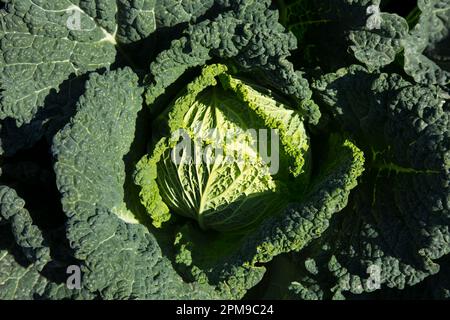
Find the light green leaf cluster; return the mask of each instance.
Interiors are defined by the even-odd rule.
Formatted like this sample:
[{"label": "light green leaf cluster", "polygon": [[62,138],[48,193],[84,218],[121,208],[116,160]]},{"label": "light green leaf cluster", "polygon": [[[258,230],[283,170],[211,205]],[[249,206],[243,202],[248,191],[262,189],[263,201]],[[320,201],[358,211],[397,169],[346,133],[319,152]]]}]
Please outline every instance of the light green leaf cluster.
[{"label": "light green leaf cluster", "polygon": [[[269,166],[274,166],[274,170],[288,171],[288,168],[278,168],[279,162],[288,162],[293,178],[303,175],[300,182],[306,184],[308,180],[309,140],[299,114],[271,97],[270,92],[261,92],[246,83],[227,74],[225,66],[213,65],[205,68],[201,76],[189,85],[186,93],[181,96],[169,107],[166,115],[156,122],[165,122],[173,135],[160,138],[150,158],[145,157],[138,166],[136,181],[142,187],[141,196],[143,203],[154,220],[154,225],[159,226],[170,218],[169,208],[178,214],[195,219],[202,228],[227,231],[247,228],[270,214],[274,215],[287,204],[286,185],[271,175]],[[185,142],[189,144],[180,148],[180,137],[173,134],[181,131],[186,134]],[[264,159],[261,153],[273,152],[273,159]],[[155,199],[159,199],[160,208],[155,207]],[[174,156],[180,156],[179,162],[175,161]],[[254,137],[248,130],[254,130]]]}]

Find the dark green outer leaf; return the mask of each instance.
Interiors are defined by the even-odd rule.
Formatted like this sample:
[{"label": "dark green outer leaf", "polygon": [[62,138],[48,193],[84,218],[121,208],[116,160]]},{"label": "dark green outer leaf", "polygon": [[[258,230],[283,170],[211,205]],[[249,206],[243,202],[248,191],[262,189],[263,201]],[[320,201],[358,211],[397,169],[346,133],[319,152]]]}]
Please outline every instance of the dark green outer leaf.
[{"label": "dark green outer leaf", "polygon": [[318,266],[326,266],[319,271],[329,280],[328,288],[338,298],[343,291],[358,293],[380,289],[374,286],[368,270],[374,266],[380,270],[379,285],[401,289],[418,283],[427,277],[439,271],[439,265],[433,261],[450,253],[450,186],[450,155],[449,110],[441,91],[435,87],[424,87],[411,85],[397,75],[370,74],[361,67],[354,66],[323,77],[316,85],[320,99],[343,127],[353,133],[354,137],[372,158],[368,163],[368,169],[360,185],[355,191],[347,208],[331,225],[328,233],[305,253],[305,257],[313,259]]},{"label": "dark green outer leaf", "polygon": [[14,190],[6,186],[0,186],[0,299],[28,299],[45,298],[50,299],[77,298],[92,299],[93,295],[83,290],[69,290],[64,282],[54,282],[48,276],[49,274],[53,276],[57,273],[66,279],[66,267],[69,263],[62,261],[52,261],[50,254],[50,248],[41,231],[33,222],[29,213],[24,207],[25,203]]},{"label": "dark green outer leaf", "polygon": [[437,84],[445,86],[449,86],[450,82],[450,4],[448,0],[418,0],[418,6],[421,11],[418,23],[403,42],[405,58],[405,71],[414,78],[415,82],[427,84]]}]

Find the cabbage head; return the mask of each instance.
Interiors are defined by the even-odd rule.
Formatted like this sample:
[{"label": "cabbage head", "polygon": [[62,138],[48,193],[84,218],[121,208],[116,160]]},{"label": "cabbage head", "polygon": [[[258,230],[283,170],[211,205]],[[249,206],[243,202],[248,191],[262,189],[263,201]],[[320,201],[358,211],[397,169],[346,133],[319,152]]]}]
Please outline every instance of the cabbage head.
[{"label": "cabbage head", "polygon": [[148,152],[136,165],[134,180],[139,189],[140,199],[163,250],[173,257],[177,271],[187,280],[213,285],[222,297],[240,297],[250,288],[260,281],[265,272],[263,264],[279,254],[301,249],[325,230],[332,215],[345,207],[350,192],[363,170],[364,155],[352,142],[335,133],[316,144],[318,159],[313,160],[314,152],[303,114],[290,106],[289,101],[270,90],[232,74],[226,66],[218,64],[204,67],[200,76],[187,85],[152,124],[152,141],[149,145]]},{"label": "cabbage head", "polygon": [[[310,143],[300,114],[286,105],[270,91],[227,74],[225,65],[214,65],[204,69],[202,76],[188,86],[187,90],[173,102],[166,113],[156,121],[156,134],[167,131],[170,135],[163,134],[149,156],[144,157],[138,167],[137,181],[139,185],[142,176],[150,175],[151,183],[142,183],[141,198],[153,220],[153,224],[158,227],[172,216],[170,212],[196,220],[201,228],[227,232],[250,228],[266,216],[278,214],[291,199],[295,198],[308,182],[310,155]],[[155,199],[159,199],[160,210],[155,210]]]}]

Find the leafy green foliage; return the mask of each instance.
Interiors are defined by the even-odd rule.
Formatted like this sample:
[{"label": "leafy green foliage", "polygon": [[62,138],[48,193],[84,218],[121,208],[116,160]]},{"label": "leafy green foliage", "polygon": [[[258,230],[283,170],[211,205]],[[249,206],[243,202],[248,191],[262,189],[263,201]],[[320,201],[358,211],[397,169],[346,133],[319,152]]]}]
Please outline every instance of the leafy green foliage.
[{"label": "leafy green foliage", "polygon": [[317,65],[328,71],[334,71],[341,67],[347,66],[358,61],[364,63],[371,70],[375,70],[392,63],[403,49],[403,44],[409,30],[407,21],[396,14],[382,12],[380,0],[336,0],[315,1],[309,0],[278,0],[281,14],[281,22],[299,38],[299,59],[298,64],[303,67],[308,64]]},{"label": "leafy green foliage", "polygon": [[[159,140],[151,158],[144,157],[137,174],[137,183],[142,186],[141,196],[144,205],[148,205],[148,213],[154,217],[156,227],[170,218],[169,208],[165,207],[165,214],[161,218],[159,210],[154,210],[155,199],[162,198],[162,206],[167,205],[178,214],[196,219],[203,229],[228,230],[245,228],[269,214],[277,214],[277,207],[283,207],[287,199],[283,182],[270,175],[270,166],[278,171],[279,162],[286,159],[264,159],[261,153],[266,152],[272,142],[272,153],[278,152],[278,137],[273,130],[279,131],[283,158],[292,157],[287,161],[292,164],[292,170],[295,177],[302,175],[298,183],[307,183],[304,166],[309,154],[308,138],[299,114],[273,99],[269,93],[264,94],[241,81],[228,75],[225,66],[213,65],[204,69],[201,76],[188,86],[187,93],[176,100],[165,119],[157,119],[158,122],[167,121],[172,135]],[[214,161],[206,161],[202,152],[208,151]],[[184,146],[179,143],[189,143],[191,140],[193,145]],[[262,145],[263,135],[267,142],[267,146]],[[180,157],[179,163],[174,161],[174,156]],[[254,136],[246,130],[254,129]],[[147,171],[153,176],[146,179]]]},{"label": "leafy green foliage", "polygon": [[[124,202],[125,167],[123,156],[128,153],[133,140],[137,113],[142,105],[142,89],[137,86],[137,78],[130,69],[109,72],[104,76],[93,74],[87,84],[86,92],[78,103],[78,112],[68,125],[56,135],[53,148],[56,159],[55,168],[58,188],[63,195],[62,200],[63,207],[68,217],[67,226],[67,235],[75,252],[75,257],[83,261],[84,283],[90,292],[100,292],[101,297],[108,299],[116,298],[167,298],[208,297],[208,290],[198,290],[184,283],[171,268],[168,260],[162,256],[155,239],[144,226],[138,223],[128,208],[133,206]],[[99,123],[100,118],[103,124]],[[102,150],[97,149],[102,146]]]},{"label": "leafy green foliage", "polygon": [[[65,0],[48,2],[27,0],[10,2],[1,17],[2,29],[0,33],[2,54],[0,62],[1,86],[3,92],[1,103],[1,118],[12,117],[20,124],[29,122],[45,102],[46,97],[52,90],[56,90],[62,82],[69,79],[71,75],[79,76],[87,72],[108,66],[114,62],[115,56],[115,40],[112,34],[116,26],[107,23],[107,17],[102,17],[99,23],[82,9]],[[81,30],[75,30],[78,26],[74,25],[72,30],[66,25],[70,23],[71,15],[79,11],[80,19],[79,23]]]},{"label": "leafy green foliage", "polygon": [[292,34],[286,33],[283,27],[278,22],[278,12],[269,9],[270,1],[266,0],[256,2],[247,0],[238,0],[229,9],[218,15],[215,19],[203,21],[189,28],[186,36],[176,40],[171,44],[171,48],[160,53],[151,65],[151,72],[154,77],[154,82],[150,87],[146,95],[149,105],[172,83],[189,68],[202,65],[214,57],[225,59],[233,58],[241,70],[261,73],[268,84],[289,95],[293,95],[300,100],[299,109],[309,117],[312,123],[316,123],[320,115],[318,108],[310,99],[311,93],[308,83],[299,72],[295,72],[292,64],[288,61],[289,51],[296,47],[296,41]]},{"label": "leafy green foliage", "polygon": [[371,290],[364,283],[366,269],[373,265],[380,269],[381,284],[402,289],[407,285],[414,285],[429,275],[439,271],[439,266],[433,261],[449,253],[448,223],[449,219],[449,167],[448,158],[450,154],[449,135],[449,110],[444,107],[443,93],[434,87],[426,88],[408,83],[395,74],[370,74],[361,67],[355,66],[332,75],[327,75],[317,83],[320,97],[335,115],[340,123],[354,134],[367,154],[372,154],[366,177],[353,195],[353,206],[335,222],[338,226],[329,228],[329,241],[325,236],[319,246],[328,248],[318,255],[330,255],[329,271],[338,278],[336,290],[348,290],[354,293]]},{"label": "leafy green foliage", "polygon": [[[213,65],[204,69],[201,76],[188,85],[187,93],[177,99],[165,117],[156,120],[155,126],[161,123],[169,128],[157,131],[161,132],[182,129],[192,133],[200,145],[206,143],[206,130],[216,128],[223,133],[228,129],[264,128],[278,129],[283,151],[291,167],[290,174],[292,179],[284,176],[282,194],[269,172],[260,158],[244,158],[242,165],[235,160],[230,162],[216,160],[210,164],[188,162],[177,164],[172,161],[171,150],[179,142],[166,135],[158,141],[150,157],[144,157],[138,165],[136,183],[142,187],[141,196],[142,202],[153,219],[153,224],[163,229],[165,235],[175,232],[172,236],[177,252],[175,261],[190,279],[215,284],[224,297],[240,297],[246,292],[241,289],[254,285],[265,270],[256,264],[269,262],[273,257],[281,253],[300,249],[325,230],[332,215],[345,206],[349,192],[356,184],[356,179],[363,170],[363,154],[349,141],[340,140],[335,136],[329,143],[330,149],[317,177],[309,184],[304,166],[308,167],[305,161],[309,152],[308,141],[300,116],[268,95],[256,90],[249,85],[227,74],[225,66]],[[197,220],[198,225],[188,222],[175,229],[165,225],[172,209],[177,214]],[[224,156],[234,156],[234,150],[227,151],[229,140],[218,140]],[[211,239],[206,240],[203,229],[213,229],[221,232],[210,234]],[[219,96],[223,95],[219,102],[211,101]],[[244,146],[239,155],[252,146]],[[307,187],[309,192],[299,193]],[[249,155],[257,151],[251,150]]]},{"label": "leafy green foliage", "polygon": [[417,5],[421,12],[418,23],[411,31],[411,35],[404,40],[405,60],[405,71],[414,78],[414,80],[420,83],[431,84],[438,84],[449,87],[450,82],[450,67],[448,63],[450,56],[449,42],[450,38],[449,32],[450,26],[450,3],[447,1],[426,1],[420,0]]},{"label": "leafy green foliage", "polygon": [[[235,299],[248,298],[297,299],[450,299],[450,189],[449,2],[445,0],[419,0],[398,9],[394,1],[364,0],[236,0],[137,0],[0,0],[0,299]],[[178,149],[182,138],[184,132],[193,143],[191,162],[174,162],[174,155],[187,159],[189,149]],[[261,149],[261,130],[266,130],[267,150]]]},{"label": "leafy green foliage", "polygon": [[[396,60],[396,56],[400,54],[404,57],[402,63],[405,72],[419,83],[434,85],[440,85],[448,88],[449,80],[449,71],[448,60],[450,56],[449,50],[450,4],[447,0],[418,0],[416,9],[411,12],[407,17],[402,17],[396,14],[381,12],[377,1],[371,4],[367,1],[360,1],[352,2],[352,6],[361,5],[373,14],[367,18],[364,26],[348,28],[349,38],[352,42],[351,48],[356,59],[364,64],[371,70],[375,70],[390,64]],[[412,25],[410,29],[407,24]]]},{"label": "leafy green foliage", "polygon": [[[28,299],[48,297],[57,298],[75,298],[74,294],[67,290],[65,283],[57,280],[50,281],[57,278],[48,275],[66,273],[66,267],[70,261],[56,260],[51,254],[51,248],[48,243],[51,237],[48,233],[44,238],[44,233],[33,223],[31,215],[24,207],[25,203],[14,190],[6,186],[0,186],[0,224],[1,236],[0,265],[1,269],[0,276],[0,295],[2,299]],[[80,290],[77,294],[82,298],[94,298],[92,294]]]}]

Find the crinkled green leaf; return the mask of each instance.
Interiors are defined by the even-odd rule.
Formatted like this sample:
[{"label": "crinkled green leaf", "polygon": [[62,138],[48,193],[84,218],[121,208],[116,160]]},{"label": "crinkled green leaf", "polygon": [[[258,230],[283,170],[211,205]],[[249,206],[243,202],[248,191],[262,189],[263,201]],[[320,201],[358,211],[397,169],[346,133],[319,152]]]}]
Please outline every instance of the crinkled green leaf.
[{"label": "crinkled green leaf", "polygon": [[322,101],[343,128],[350,131],[368,155],[372,154],[368,161],[366,174],[352,195],[350,203],[343,213],[334,220],[324,237],[309,249],[305,256],[315,260],[318,265],[322,266],[321,271],[332,285],[327,286],[336,298],[342,292],[360,293],[373,291],[385,287],[402,289],[417,283],[440,270],[436,260],[449,253],[450,194],[449,189],[450,160],[449,129],[449,109],[445,106],[444,93],[435,87],[423,87],[411,84],[394,74],[370,74],[361,67],[354,66],[323,77],[315,86]]},{"label": "crinkled green leaf", "polygon": [[169,0],[151,0],[155,3],[156,21],[157,25],[171,27],[183,22],[194,21],[213,6],[218,4],[226,6],[227,5],[226,0],[215,1],[213,0],[183,0],[179,1]]},{"label": "crinkled green leaf", "polygon": [[57,262],[52,260],[50,248],[42,232],[33,222],[30,214],[24,207],[25,203],[14,190],[6,186],[0,186],[0,299],[23,299],[50,298],[54,299],[82,297],[87,298],[93,297],[83,291],[72,291],[66,288],[66,282],[56,282],[47,276],[55,277],[56,272],[65,279],[66,275],[65,268],[68,264],[61,261]]},{"label": "crinkled green leaf", "polygon": [[19,198],[14,190],[2,185],[0,189],[0,200],[1,206],[0,210],[1,214],[0,219],[0,224],[9,224],[16,243],[22,250],[25,257],[31,262],[36,263],[36,268],[41,268],[47,263],[50,258],[49,249],[45,245],[43,236],[38,227],[34,225],[28,212],[24,207],[25,204],[23,200]]},{"label": "crinkled green leaf", "polygon": [[405,19],[395,14],[383,13],[379,12],[379,6],[366,7],[369,12],[373,12],[367,17],[366,24],[361,30],[351,30],[349,37],[353,44],[350,47],[356,59],[365,64],[370,69],[377,69],[389,64],[394,61],[396,56],[402,49],[401,42],[408,32],[408,25]]},{"label": "crinkled green leaf", "polygon": [[278,12],[269,9],[270,1],[266,0],[257,2],[250,0],[239,0],[226,10],[213,19],[207,19],[194,25],[190,25],[183,37],[172,42],[171,48],[160,53],[150,67],[153,78],[146,95],[148,104],[152,104],[160,95],[188,69],[197,66],[201,66],[214,57],[218,57],[222,59],[234,59],[241,69],[261,73],[265,81],[285,94],[292,95],[299,99],[299,109],[308,116],[312,123],[317,123],[320,113],[316,105],[310,100],[311,94],[307,80],[302,77],[301,73],[295,71],[292,65],[288,60],[290,53],[296,46],[295,38],[290,34],[286,32],[282,25],[278,23]]},{"label": "crinkled green leaf", "polygon": [[[11,118],[20,126],[33,120],[37,114],[46,123],[54,119],[54,114],[59,112],[67,118],[67,114],[58,109],[62,109],[68,105],[73,106],[71,99],[65,99],[74,92],[62,92],[73,82],[86,73],[111,66],[116,60],[117,52],[123,45],[140,41],[146,38],[159,28],[192,20],[205,12],[213,3],[209,0],[200,0],[189,3],[169,0],[157,4],[155,0],[130,1],[124,0],[57,0],[53,1],[39,0],[10,0],[0,12],[0,89],[2,93],[0,100],[0,119]],[[37,135],[41,136],[46,132],[46,128],[42,128]],[[55,95],[59,101],[55,104]],[[39,124],[39,118],[35,123]]]},{"label": "crinkled green leaf", "polygon": [[358,60],[364,63],[372,69],[377,69],[394,61],[396,54],[402,50],[401,41],[406,35],[408,31],[408,26],[405,20],[398,15],[380,12],[380,0],[336,0],[324,1],[302,0],[280,0],[279,4],[281,15],[281,22],[299,38],[302,59],[297,62],[302,66],[306,66],[306,63],[318,64],[323,68],[334,70],[354,62],[348,51],[353,51],[353,56]]},{"label": "crinkled green leaf", "polygon": [[405,71],[414,78],[415,82],[427,84],[437,84],[447,86],[450,84],[450,66],[449,62],[450,56],[450,2],[446,0],[418,0],[418,6],[421,12],[418,22],[411,32],[409,36],[403,40],[405,62]]},{"label": "crinkled green leaf", "polygon": [[114,62],[115,56],[115,36],[100,25],[96,19],[68,0],[62,0],[49,2],[45,1],[20,0],[9,2],[4,10],[0,14],[0,44],[0,84],[2,92],[0,103],[0,119],[10,117],[16,119],[18,125],[30,122],[39,109],[43,107],[47,97],[52,91],[57,90],[63,82],[74,76],[79,76],[87,72],[108,66]]},{"label": "crinkled green leaf", "polygon": [[[368,8],[378,8],[380,0],[324,0],[320,1],[310,0],[276,0],[280,13],[280,22],[298,38],[299,49],[293,58],[298,66],[304,68],[313,68],[319,65],[322,69],[333,71],[339,68],[355,62],[354,58],[349,49],[353,43],[350,39],[356,35],[363,41],[373,44],[377,41],[367,39],[373,33],[366,33],[368,22],[373,21],[372,15],[367,12]],[[381,35],[386,32],[383,24],[383,28],[373,32]],[[358,50],[362,51],[366,49],[363,44]],[[377,48],[373,46],[372,51]]]}]

